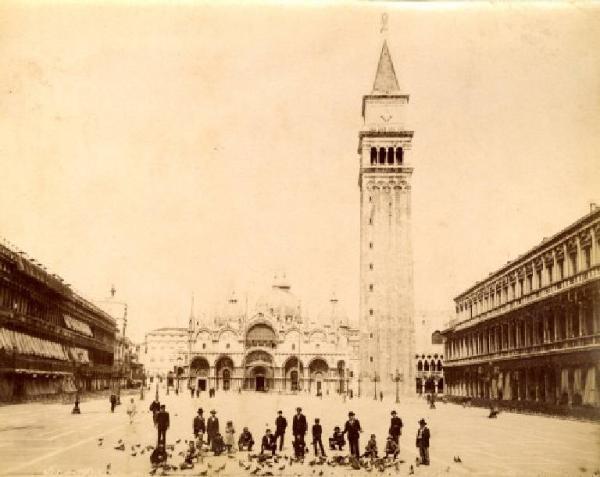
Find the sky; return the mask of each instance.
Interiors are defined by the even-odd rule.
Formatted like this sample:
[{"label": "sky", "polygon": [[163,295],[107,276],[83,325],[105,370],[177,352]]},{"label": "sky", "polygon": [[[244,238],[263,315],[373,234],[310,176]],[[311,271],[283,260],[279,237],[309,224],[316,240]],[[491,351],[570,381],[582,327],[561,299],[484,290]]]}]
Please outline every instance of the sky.
[{"label": "sky", "polygon": [[334,291],[355,323],[358,315],[359,245],[358,131],[361,126],[361,97],[371,91],[383,39],[380,29],[381,13],[389,14],[387,39],[402,92],[410,94],[409,122],[414,131],[412,205],[416,309],[453,310],[453,298],[475,282],[590,211],[589,201],[600,202],[600,8],[598,4],[420,3],[243,4],[208,2],[4,2],[0,8],[0,233],[92,300],[105,299],[114,283],[118,298],[129,303],[128,334],[138,342],[151,328],[186,325],[193,293],[196,315],[207,315],[234,289],[251,310],[258,297],[270,287],[274,274],[285,273],[306,314],[316,315]]}]

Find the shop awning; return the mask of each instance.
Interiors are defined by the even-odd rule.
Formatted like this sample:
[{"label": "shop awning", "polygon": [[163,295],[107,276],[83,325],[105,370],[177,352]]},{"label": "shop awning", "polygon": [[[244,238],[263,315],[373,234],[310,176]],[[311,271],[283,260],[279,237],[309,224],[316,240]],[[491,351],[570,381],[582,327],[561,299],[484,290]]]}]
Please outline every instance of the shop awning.
[{"label": "shop awning", "polygon": [[93,336],[92,330],[88,324],[72,317],[68,315],[64,315],[64,320],[67,327],[72,330],[91,337]]}]

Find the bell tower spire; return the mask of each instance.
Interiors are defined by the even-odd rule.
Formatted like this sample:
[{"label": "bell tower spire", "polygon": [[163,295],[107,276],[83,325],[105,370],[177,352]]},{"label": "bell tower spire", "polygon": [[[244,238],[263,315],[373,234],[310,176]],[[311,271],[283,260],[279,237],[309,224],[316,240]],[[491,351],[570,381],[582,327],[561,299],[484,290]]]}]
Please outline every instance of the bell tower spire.
[{"label": "bell tower spire", "polygon": [[[412,364],[414,356],[413,271],[411,232],[411,180],[412,174],[411,155],[413,131],[407,127],[406,116],[410,96],[401,92],[387,41],[384,38],[371,94],[363,96],[362,114],[364,122],[359,134],[360,237],[360,306],[359,315],[360,341],[360,371],[364,382],[380,383],[380,389],[395,390],[395,378],[401,382],[403,391],[409,391],[412,387],[414,371]],[[381,33],[387,33],[387,14],[383,15]]]}]

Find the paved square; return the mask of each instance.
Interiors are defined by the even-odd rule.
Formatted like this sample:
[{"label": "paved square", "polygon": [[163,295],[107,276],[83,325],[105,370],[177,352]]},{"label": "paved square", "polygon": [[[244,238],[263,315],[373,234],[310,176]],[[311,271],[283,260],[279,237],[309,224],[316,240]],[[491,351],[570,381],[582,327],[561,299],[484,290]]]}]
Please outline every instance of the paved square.
[{"label": "paved square", "polygon": [[[171,427],[167,433],[167,440],[170,445],[181,439],[169,461],[177,466],[183,459],[178,454],[192,435],[192,420],[198,407],[203,407],[206,415],[210,409],[216,408],[222,430],[227,420],[233,420],[238,436],[243,426],[248,426],[258,443],[267,425],[273,427],[276,411],[282,408],[289,424],[284,454],[291,455],[291,419],[296,406],[302,406],[310,427],[317,416],[321,418],[325,443],[335,425],[344,425],[348,410],[354,410],[364,429],[360,443],[362,452],[371,433],[376,433],[379,449],[383,449],[391,410],[397,409],[404,425],[399,470],[388,468],[381,475],[408,475],[416,456],[415,439],[419,418],[426,418],[431,432],[431,467],[414,467],[416,476],[455,475],[510,476],[591,476],[600,469],[600,428],[598,424],[530,415],[502,413],[497,420],[487,419],[487,410],[439,403],[436,410],[428,409],[425,402],[416,398],[405,398],[399,406],[387,399],[381,402],[366,398],[343,401],[339,396],[326,396],[321,399],[304,395],[233,393],[220,393],[212,400],[207,395],[191,399],[188,394],[160,396],[171,416]],[[147,475],[151,468],[148,454],[138,450],[156,442],[156,434],[148,408],[153,392],[143,401],[136,400],[139,413],[131,426],[125,411],[126,398],[112,415],[107,399],[82,402],[82,415],[70,415],[71,404],[29,404],[0,407],[0,475],[107,475],[107,464],[111,475]],[[238,453],[233,458],[211,456],[192,470],[170,471],[168,475],[250,475],[237,461],[248,463],[247,452]],[[347,467],[311,466],[307,463],[313,458],[311,449],[305,464],[261,469],[257,476],[270,472],[276,476],[323,476],[366,475],[366,470],[354,471]],[[114,450],[120,438],[126,443],[126,451]],[[132,457],[131,446],[141,445]],[[98,446],[98,437],[104,437],[104,445]],[[462,463],[455,463],[453,456],[460,456]],[[217,471],[224,464],[225,470]]]}]

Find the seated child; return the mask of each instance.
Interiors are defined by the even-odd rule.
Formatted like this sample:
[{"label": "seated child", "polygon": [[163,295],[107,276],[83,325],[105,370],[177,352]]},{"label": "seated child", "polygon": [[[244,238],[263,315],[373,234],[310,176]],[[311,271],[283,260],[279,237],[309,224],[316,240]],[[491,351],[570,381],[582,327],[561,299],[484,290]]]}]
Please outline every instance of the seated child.
[{"label": "seated child", "polygon": [[195,445],[194,441],[189,441],[189,447],[186,453],[184,458],[184,462],[180,464],[180,469],[193,469],[194,465],[194,461],[198,455]]},{"label": "seated child", "polygon": [[365,451],[364,457],[369,457],[372,459],[377,458],[377,449],[376,438],[375,434],[371,434],[370,440],[368,442]]},{"label": "seated child", "polygon": [[159,444],[153,451],[150,456],[150,460],[152,465],[156,467],[166,462],[167,458],[167,454],[163,444]]},{"label": "seated child", "polygon": [[212,445],[212,452],[213,450],[215,456],[217,456],[224,452],[226,449],[225,443],[221,434],[217,433],[215,437],[213,439],[211,443]]},{"label": "seated child", "polygon": [[335,426],[332,437],[329,438],[329,444],[330,450],[336,450],[336,446],[341,451],[345,444],[344,436],[342,431],[341,431],[339,426]]},{"label": "seated child", "polygon": [[238,447],[240,451],[246,450],[251,452],[254,442],[252,435],[249,431],[247,427],[243,427],[243,431],[240,435],[238,442]]},{"label": "seated child", "polygon": [[389,457],[388,456],[392,455],[394,460],[396,459],[399,453],[399,449],[398,446],[394,440],[393,436],[389,435],[387,439],[385,452],[386,452],[385,458]]},{"label": "seated child", "polygon": [[294,452],[295,457],[298,459],[304,459],[305,454],[306,450],[305,442],[301,439],[297,437],[296,437],[293,442]]}]

